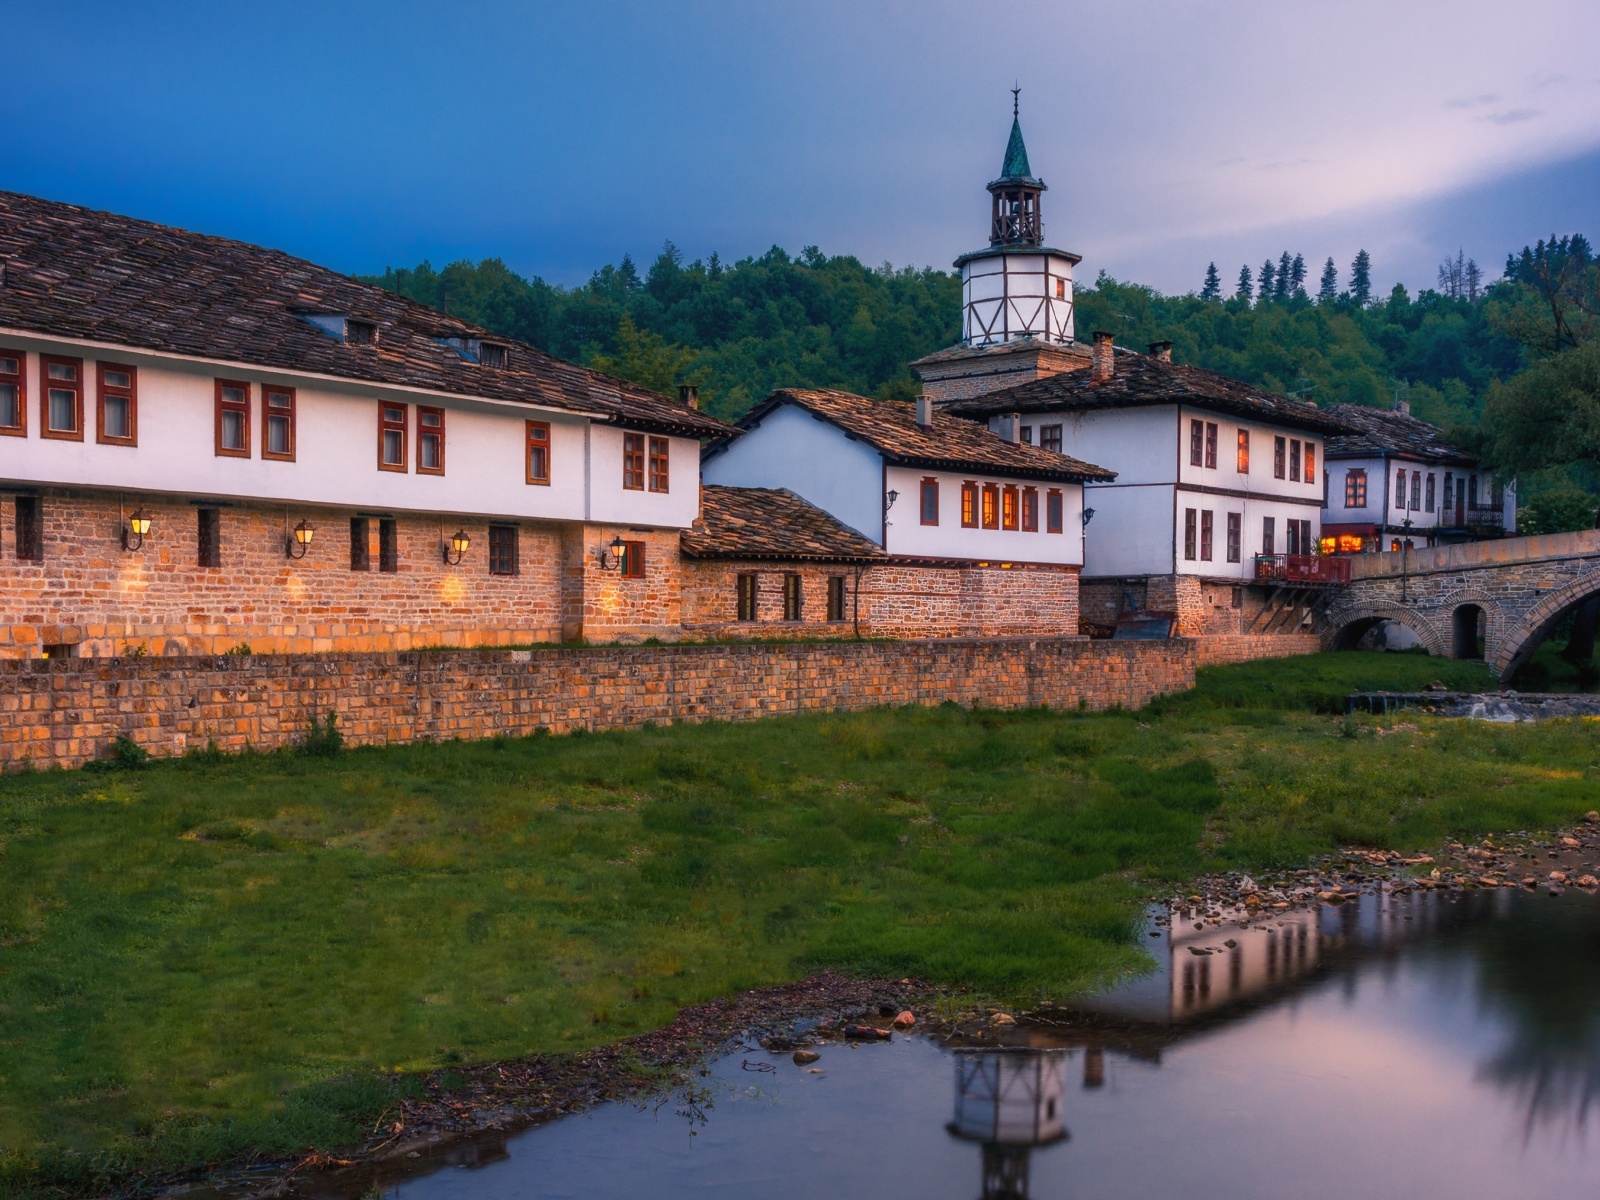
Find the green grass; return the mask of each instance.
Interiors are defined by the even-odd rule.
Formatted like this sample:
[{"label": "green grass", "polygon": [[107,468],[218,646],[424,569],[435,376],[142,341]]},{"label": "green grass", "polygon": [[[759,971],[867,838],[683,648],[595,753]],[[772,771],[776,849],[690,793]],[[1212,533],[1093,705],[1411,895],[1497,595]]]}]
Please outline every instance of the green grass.
[{"label": "green grass", "polygon": [[98,1173],[342,1143],[379,1115],[412,1069],[591,1045],[663,1024],[680,1005],[795,977],[818,965],[923,978],[1019,998],[1066,993],[1142,965],[1132,932],[1143,894],[1208,869],[1292,863],[1346,841],[1401,848],[1493,829],[1555,825],[1591,807],[1600,754],[1592,722],[1500,727],[1403,716],[1417,731],[1378,734],[1397,720],[1331,715],[1351,688],[1487,685],[1483,667],[1406,655],[1346,654],[1206,670],[1197,689],[1140,713],[968,712],[952,706],[549,738],[152,763],[136,769],[22,774],[0,779],[0,1179],[92,1191]]}]

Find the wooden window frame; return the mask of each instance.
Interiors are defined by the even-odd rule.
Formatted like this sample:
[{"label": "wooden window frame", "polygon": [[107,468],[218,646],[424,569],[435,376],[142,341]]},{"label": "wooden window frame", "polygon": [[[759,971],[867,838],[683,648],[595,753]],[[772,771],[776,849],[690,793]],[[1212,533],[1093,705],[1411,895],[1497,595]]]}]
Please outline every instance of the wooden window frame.
[{"label": "wooden window frame", "polygon": [[1284,436],[1274,436],[1274,479],[1286,479],[1287,440]]},{"label": "wooden window frame", "polygon": [[[297,392],[295,388],[263,384],[261,388],[261,425],[262,433],[261,456],[262,460],[294,462],[296,458],[297,442]],[[274,417],[284,415],[281,410],[275,413],[271,398],[275,396],[287,396],[288,452],[276,452],[271,449],[271,423]]]},{"label": "wooden window frame", "polygon": [[1309,485],[1314,485],[1316,481],[1316,451],[1315,444],[1308,439],[1303,445],[1304,471],[1304,481]]},{"label": "wooden window frame", "polygon": [[221,557],[221,509],[214,507],[198,507],[196,511],[197,517],[197,546],[196,565],[202,568],[220,568],[222,564]]},{"label": "wooden window frame", "polygon": [[758,618],[759,576],[754,573],[741,573],[736,576],[736,622],[755,622]]},{"label": "wooden window frame", "polygon": [[1276,529],[1275,518],[1271,516],[1264,516],[1262,523],[1262,554],[1270,556],[1276,554]]},{"label": "wooden window frame", "polygon": [[647,463],[648,475],[648,491],[663,494],[670,492],[670,439],[666,437],[650,436],[647,441],[648,451]]},{"label": "wooden window frame", "polygon": [[[491,576],[514,577],[520,575],[520,526],[510,523],[491,523],[488,527],[488,569]],[[505,543],[509,538],[509,563],[507,559]]]},{"label": "wooden window frame", "polygon": [[1425,487],[1424,512],[1429,513],[1435,512],[1437,482],[1435,472],[1429,472],[1426,477]]},{"label": "wooden window frame", "polygon": [[[441,476],[445,475],[446,427],[445,409],[441,407],[417,405],[416,410],[417,415],[416,436],[416,463],[415,474]],[[427,437],[436,437],[438,442],[437,467],[424,467],[423,443]],[[437,429],[431,429],[425,425],[425,417],[438,417]]]},{"label": "wooden window frame", "polygon": [[1000,526],[1000,490],[998,484],[986,483],[982,485],[981,500],[981,527],[986,530],[998,530]]},{"label": "wooden window frame", "polygon": [[379,573],[398,573],[399,568],[398,545],[398,526],[396,518],[379,518]]},{"label": "wooden window frame", "polygon": [[[1237,512],[1228,512],[1226,516],[1226,540],[1225,545],[1226,561],[1230,563],[1240,563],[1242,555],[1242,514]],[[1239,607],[1236,602],[1233,607]]]},{"label": "wooden window frame", "polygon": [[1190,466],[1197,467],[1202,466],[1204,459],[1204,421],[1198,418],[1190,418]]},{"label": "wooden window frame", "polygon": [[939,483],[936,477],[925,477],[920,480],[919,497],[920,524],[924,526],[939,526]]},{"label": "wooden window frame", "polygon": [[1394,499],[1394,507],[1402,511],[1406,509],[1407,489],[1407,470],[1403,468],[1396,468],[1396,483]]},{"label": "wooden window frame", "polygon": [[[400,473],[409,473],[410,404],[398,402],[378,401],[377,466],[379,470]],[[384,454],[386,434],[398,432],[401,459],[398,464],[386,463]],[[386,415],[386,410],[398,409],[402,415],[400,421],[392,421]]]},{"label": "wooden window frame", "polygon": [[1052,488],[1047,491],[1046,498],[1046,532],[1053,534],[1062,534],[1064,530],[1064,492],[1060,489]]},{"label": "wooden window frame", "polygon": [[371,572],[370,536],[370,519],[363,517],[351,517],[350,522],[350,571]]},{"label": "wooden window frame", "polygon": [[645,579],[646,563],[646,543],[639,540],[623,541],[622,561],[619,565],[619,574],[622,579]]},{"label": "wooden window frame", "polygon": [[1058,423],[1046,425],[1042,423],[1039,427],[1039,440],[1040,448],[1058,453],[1062,453],[1063,439],[1063,425]]},{"label": "wooden window frame", "polygon": [[[530,485],[548,486],[550,482],[551,454],[551,423],[530,420],[525,422],[525,482]],[[534,470],[534,454],[537,449],[542,457],[542,474],[536,474]]]},{"label": "wooden window frame", "polygon": [[[64,356],[40,354],[40,361],[40,437],[44,439],[84,441],[84,380],[83,359]],[[52,430],[49,419],[49,408],[52,391],[71,391],[73,396],[75,423],[75,429],[71,431]],[[49,369],[51,365],[70,366],[75,370],[75,380],[70,387],[57,386],[61,381],[52,381],[49,376]]]},{"label": "wooden window frame", "polygon": [[784,574],[783,596],[784,612],[783,619],[787,622],[803,622],[804,598],[802,576],[794,571]]},{"label": "wooden window frame", "polygon": [[0,357],[16,359],[18,369],[14,374],[8,373],[0,374],[0,385],[10,386],[16,388],[16,398],[18,423],[13,426],[0,426],[0,436],[26,437],[28,431],[27,408],[28,404],[26,382],[28,359],[27,352],[0,348]]},{"label": "wooden window frame", "polygon": [[1301,471],[1302,467],[1302,442],[1298,439],[1289,439],[1289,480],[1293,482],[1300,482],[1302,477]]},{"label": "wooden window frame", "polygon": [[18,495],[14,502],[14,521],[15,555],[18,561],[39,562],[44,561],[43,514],[42,496]]},{"label": "wooden window frame", "polygon": [[1008,531],[1018,531],[1020,527],[1020,493],[1017,485],[1004,485],[1002,489],[1001,512],[1001,529]]},{"label": "wooden window frame", "polygon": [[827,621],[831,623],[846,621],[846,577],[837,575],[827,577]]},{"label": "wooden window frame", "polygon": [[1021,530],[1025,532],[1037,532],[1039,527],[1038,488],[1029,486],[1023,488],[1021,492]]},{"label": "wooden window frame", "polygon": [[1365,508],[1367,504],[1367,473],[1365,468],[1349,468],[1346,473],[1345,480],[1344,505],[1345,509]]},{"label": "wooden window frame", "polygon": [[625,432],[623,436],[622,461],[622,486],[624,490],[637,491],[645,491],[646,465],[645,435]]},{"label": "wooden window frame", "polygon": [[1204,465],[1206,469],[1217,469],[1219,444],[1219,430],[1216,422],[1205,422],[1205,461]]},{"label": "wooden window frame", "polygon": [[961,486],[961,524],[963,528],[979,528],[979,495],[978,484],[974,481],[964,481]]},{"label": "wooden window frame", "polygon": [[1184,561],[1195,561],[1197,556],[1198,526],[1198,514],[1196,508],[1186,508],[1184,522]]},{"label": "wooden window frame", "polygon": [[[214,450],[217,457],[251,458],[253,443],[251,416],[251,383],[239,380],[218,378],[214,380]],[[223,444],[223,417],[225,412],[240,413],[242,420],[243,444],[242,448],[229,448]],[[240,401],[224,400],[224,391],[230,387],[242,390],[244,398]]]},{"label": "wooden window frame", "polygon": [[1200,562],[1210,562],[1214,560],[1215,510],[1200,510],[1199,538]]},{"label": "wooden window frame", "polygon": [[1242,474],[1250,474],[1250,434],[1248,429],[1241,428],[1237,431],[1236,472]]},{"label": "wooden window frame", "polygon": [[1410,505],[1408,511],[1421,511],[1423,473],[1420,469],[1411,471],[1412,478],[1410,496]]},{"label": "wooden window frame", "polygon": [[[100,444],[136,447],[138,443],[137,428],[137,369],[131,365],[97,360],[96,383],[96,442]],[[128,435],[121,437],[106,434],[106,402],[109,392],[116,398],[126,399],[128,407]],[[126,372],[129,380],[127,387],[114,387],[107,383],[107,371]]]}]

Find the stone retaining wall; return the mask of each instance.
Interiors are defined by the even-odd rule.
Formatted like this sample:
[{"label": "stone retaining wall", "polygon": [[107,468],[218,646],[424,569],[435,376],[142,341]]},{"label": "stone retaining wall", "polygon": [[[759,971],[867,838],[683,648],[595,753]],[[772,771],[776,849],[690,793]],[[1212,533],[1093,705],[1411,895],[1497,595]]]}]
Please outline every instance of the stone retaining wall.
[{"label": "stone retaining wall", "polygon": [[1317,653],[1322,649],[1321,636],[1314,633],[1286,633],[1261,636],[1243,635],[1220,635],[1195,638],[1192,642],[1195,648],[1195,666],[1200,667],[1268,658],[1286,657]]}]

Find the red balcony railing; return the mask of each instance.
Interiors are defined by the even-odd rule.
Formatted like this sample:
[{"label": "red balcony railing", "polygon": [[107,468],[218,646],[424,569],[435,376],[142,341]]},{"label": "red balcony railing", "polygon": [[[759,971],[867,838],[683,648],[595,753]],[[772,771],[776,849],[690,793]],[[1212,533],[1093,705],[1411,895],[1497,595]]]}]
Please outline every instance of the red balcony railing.
[{"label": "red balcony railing", "polygon": [[1349,583],[1351,576],[1351,560],[1346,557],[1317,555],[1263,555],[1255,556],[1255,578],[1259,581],[1298,583],[1314,585],[1332,585]]}]

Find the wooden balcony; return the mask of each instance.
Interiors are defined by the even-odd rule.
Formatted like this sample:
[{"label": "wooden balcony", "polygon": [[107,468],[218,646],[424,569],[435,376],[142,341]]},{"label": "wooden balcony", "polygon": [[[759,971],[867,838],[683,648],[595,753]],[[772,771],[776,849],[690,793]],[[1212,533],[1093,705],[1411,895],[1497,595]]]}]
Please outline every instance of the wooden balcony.
[{"label": "wooden balcony", "polygon": [[1351,576],[1351,560],[1346,557],[1327,555],[1263,555],[1255,556],[1255,580],[1263,582],[1286,583],[1313,586],[1333,586],[1349,583]]}]

